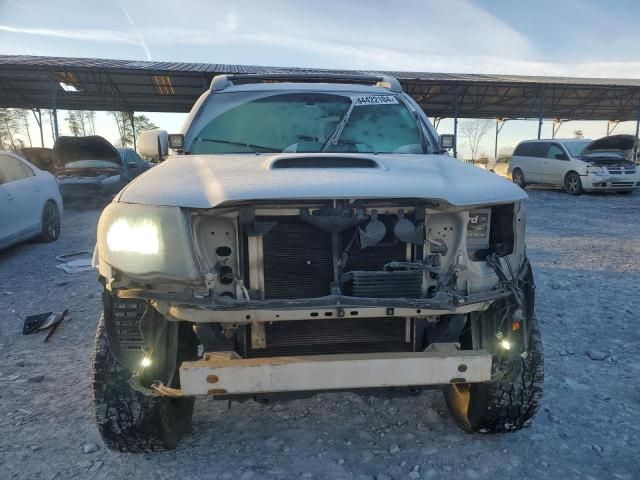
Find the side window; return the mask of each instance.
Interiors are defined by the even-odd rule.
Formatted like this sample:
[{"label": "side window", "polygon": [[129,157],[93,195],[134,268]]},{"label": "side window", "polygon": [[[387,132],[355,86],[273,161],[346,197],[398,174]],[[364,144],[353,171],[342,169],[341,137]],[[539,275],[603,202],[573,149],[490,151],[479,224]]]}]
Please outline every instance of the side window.
[{"label": "side window", "polygon": [[125,150],[123,155],[124,157],[125,163],[130,166],[135,166],[140,164],[144,162],[142,160],[139,156],[135,151],[131,150]]},{"label": "side window", "polygon": [[549,143],[545,142],[535,142],[531,144],[531,151],[529,156],[539,158],[545,158],[547,154],[548,146],[549,148]]},{"label": "side window", "polygon": [[35,176],[35,174],[32,168],[25,163],[23,162],[19,162],[21,166],[24,171],[27,178]]},{"label": "side window", "polygon": [[[547,158],[557,160],[562,160],[560,159],[566,158],[566,154],[560,146],[556,144],[551,144],[549,147],[547,154]],[[559,158],[556,156],[560,155],[561,157]]]},{"label": "side window", "polygon": [[515,156],[529,156],[529,155],[531,148],[532,143],[520,143],[516,148],[513,154]]},{"label": "side window", "polygon": [[0,169],[1,175],[4,179],[4,183],[8,183],[24,179],[34,175],[33,171],[29,167],[25,166],[22,162],[12,157],[4,155],[0,155]]}]

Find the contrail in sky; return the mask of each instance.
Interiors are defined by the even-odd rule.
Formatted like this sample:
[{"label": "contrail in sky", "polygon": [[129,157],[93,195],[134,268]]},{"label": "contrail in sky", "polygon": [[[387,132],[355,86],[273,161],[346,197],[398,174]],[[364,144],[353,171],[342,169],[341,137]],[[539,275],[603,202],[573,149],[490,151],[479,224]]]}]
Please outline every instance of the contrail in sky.
[{"label": "contrail in sky", "polygon": [[152,60],[150,52],[146,44],[142,35],[141,35],[132,18],[123,4],[118,1],[117,2],[125,16],[133,32],[138,40],[139,45],[143,48],[148,61]]}]

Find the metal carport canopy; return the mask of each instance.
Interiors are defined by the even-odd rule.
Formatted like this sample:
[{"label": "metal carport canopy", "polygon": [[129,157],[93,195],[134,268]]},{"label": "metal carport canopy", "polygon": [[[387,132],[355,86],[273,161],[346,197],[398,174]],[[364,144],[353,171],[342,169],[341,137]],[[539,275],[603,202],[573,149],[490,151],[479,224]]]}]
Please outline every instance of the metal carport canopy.
[{"label": "metal carport canopy", "polygon": [[0,55],[0,107],[155,112],[188,112],[199,95],[209,86],[213,76],[223,73],[282,73],[385,74],[397,77],[406,91],[419,103],[428,115],[441,118],[541,118],[571,120],[606,120],[619,121],[638,120],[640,113],[640,79],[585,78],[385,71],[355,71],[192,63],[159,62],[77,58]]}]

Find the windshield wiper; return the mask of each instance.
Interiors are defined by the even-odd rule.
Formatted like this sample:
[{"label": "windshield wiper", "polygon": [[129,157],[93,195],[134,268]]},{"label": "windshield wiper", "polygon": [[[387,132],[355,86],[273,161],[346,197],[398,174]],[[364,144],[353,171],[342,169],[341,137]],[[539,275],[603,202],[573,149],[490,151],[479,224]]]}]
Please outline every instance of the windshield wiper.
[{"label": "windshield wiper", "polygon": [[201,141],[225,144],[237,146],[241,146],[245,147],[249,149],[260,150],[264,150],[268,152],[281,153],[282,149],[257,145],[243,142],[238,142],[220,139],[200,138]]},{"label": "windshield wiper", "polygon": [[326,140],[323,143],[320,148],[320,152],[324,152],[328,147],[330,143],[337,144],[340,137],[349,119],[355,105],[356,104],[352,102],[348,109],[340,121],[336,126],[330,133]]}]

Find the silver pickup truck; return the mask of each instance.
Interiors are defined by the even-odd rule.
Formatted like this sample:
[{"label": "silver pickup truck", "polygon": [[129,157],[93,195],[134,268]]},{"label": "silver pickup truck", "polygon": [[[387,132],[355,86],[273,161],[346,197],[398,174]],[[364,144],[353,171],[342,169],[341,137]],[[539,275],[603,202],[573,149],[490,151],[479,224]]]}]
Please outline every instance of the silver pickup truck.
[{"label": "silver pickup truck", "polygon": [[418,105],[392,77],[300,75],[218,75],[193,108],[182,133],[170,135],[160,129],[143,133],[138,143],[142,155],[167,159],[126,186],[101,215],[94,259],[104,291],[104,314],[98,326],[94,356],[94,398],[97,424],[106,445],[115,450],[142,452],[173,448],[190,427],[195,395],[206,395],[225,400],[270,400],[333,391],[402,395],[441,385],[454,418],[469,432],[501,432],[521,429],[534,416],[542,396],[543,366],[541,339],[534,311],[534,282],[525,249],[525,191],[507,180],[454,159],[446,153],[454,138],[438,135]]}]

